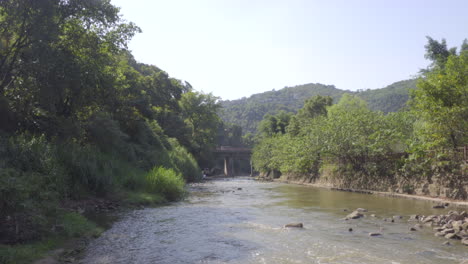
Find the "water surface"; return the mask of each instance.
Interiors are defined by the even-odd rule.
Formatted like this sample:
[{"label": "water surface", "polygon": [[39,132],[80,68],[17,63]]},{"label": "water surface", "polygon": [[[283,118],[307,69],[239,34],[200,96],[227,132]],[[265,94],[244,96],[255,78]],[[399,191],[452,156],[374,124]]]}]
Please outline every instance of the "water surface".
[{"label": "water surface", "polygon": [[[442,210],[433,208],[430,202],[335,191],[318,188],[286,184],[257,182],[248,178],[234,178],[207,182],[189,186],[190,195],[185,201],[158,208],[150,208],[128,212],[99,238],[92,242],[86,251],[83,263],[293,263],[464,263],[468,258],[468,248],[456,241],[450,246],[441,244],[446,240],[434,236],[432,228],[428,227],[416,232],[408,231],[414,224],[407,221],[409,214],[439,214],[454,208]],[[355,208],[365,208],[369,211],[364,219],[344,221],[343,217]],[[281,226],[293,222],[303,222],[305,229],[286,229]],[[392,222],[383,220],[396,215],[405,216]],[[369,232],[379,232],[384,235],[378,237],[369,237]],[[373,213],[377,217],[369,217]]]}]

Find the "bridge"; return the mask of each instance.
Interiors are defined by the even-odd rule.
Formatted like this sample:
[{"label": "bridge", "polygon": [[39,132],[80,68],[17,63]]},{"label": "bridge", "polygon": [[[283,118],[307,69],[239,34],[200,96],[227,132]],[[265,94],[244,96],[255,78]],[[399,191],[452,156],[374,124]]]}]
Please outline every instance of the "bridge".
[{"label": "bridge", "polygon": [[[234,176],[234,160],[237,159],[241,159],[250,160],[252,151],[251,148],[237,147],[225,146],[221,146],[216,148],[213,152],[224,158],[224,175],[227,176]],[[252,167],[251,169],[251,175],[252,173]]]}]

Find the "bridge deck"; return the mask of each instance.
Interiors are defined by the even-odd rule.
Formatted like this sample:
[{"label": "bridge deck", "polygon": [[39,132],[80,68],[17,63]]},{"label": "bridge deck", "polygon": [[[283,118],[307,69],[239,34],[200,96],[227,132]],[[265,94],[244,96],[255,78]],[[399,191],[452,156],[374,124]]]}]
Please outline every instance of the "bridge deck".
[{"label": "bridge deck", "polygon": [[221,146],[222,147],[218,147],[212,152],[219,153],[238,153],[249,154],[253,151],[252,150],[251,148],[239,147]]}]

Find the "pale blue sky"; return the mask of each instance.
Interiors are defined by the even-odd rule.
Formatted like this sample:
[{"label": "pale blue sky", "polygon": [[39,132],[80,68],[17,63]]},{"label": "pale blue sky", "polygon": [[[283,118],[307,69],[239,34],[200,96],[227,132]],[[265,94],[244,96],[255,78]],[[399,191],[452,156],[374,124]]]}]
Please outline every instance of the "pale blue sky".
[{"label": "pale blue sky", "polygon": [[449,46],[460,46],[463,40],[468,37],[468,0],[308,0],[112,0],[113,4],[120,7],[124,19],[136,23],[144,32],[135,36],[129,46],[138,61],[155,65],[164,70],[172,77],[190,82],[197,91],[211,92],[223,99],[235,99],[269,90],[309,83],[334,84],[337,88],[350,90],[381,88],[394,82],[412,77],[428,64],[424,57],[427,35],[437,39],[446,38]]}]

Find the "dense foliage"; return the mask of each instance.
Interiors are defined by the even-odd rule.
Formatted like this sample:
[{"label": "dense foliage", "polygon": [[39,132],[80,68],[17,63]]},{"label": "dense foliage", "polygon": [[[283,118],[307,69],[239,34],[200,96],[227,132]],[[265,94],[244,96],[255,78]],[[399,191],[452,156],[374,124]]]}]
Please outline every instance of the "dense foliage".
[{"label": "dense foliage", "polygon": [[119,9],[110,4],[109,0],[86,1],[70,0],[0,0],[0,232],[1,242],[13,243],[39,238],[54,231],[63,213],[61,204],[68,200],[75,200],[93,196],[123,195],[138,192],[155,193],[170,201],[182,197],[183,181],[194,181],[201,177],[199,165],[207,166],[211,163],[210,150],[214,146],[221,122],[217,115],[219,105],[215,96],[197,92],[187,83],[173,78],[157,67],[136,62],[126,45],[133,35],[141,31],[138,27],[121,19]]},{"label": "dense foliage", "polygon": [[[265,174],[303,175],[311,181],[320,179],[344,187],[411,192],[420,187],[423,193],[428,192],[429,184],[435,183],[453,192],[442,194],[449,197],[464,199],[468,198],[466,187],[468,183],[466,162],[459,148],[468,144],[468,45],[465,41],[460,52],[455,49],[448,50],[444,41],[438,42],[430,38],[427,47],[427,57],[434,62],[423,71],[417,82],[417,88],[411,92],[410,108],[397,112],[385,114],[381,111],[373,111],[363,99],[362,93],[355,94],[345,93],[336,104],[332,105],[332,97],[318,95],[306,100],[304,106],[295,115],[279,111],[276,115],[267,114],[259,125],[259,132],[253,154],[253,164],[258,171]],[[391,88],[379,90],[384,93],[396,87]]]},{"label": "dense foliage", "polygon": [[385,113],[391,112],[395,112],[405,107],[409,97],[409,90],[416,88],[416,80],[407,80],[394,83],[384,88],[372,90],[368,89],[355,92],[337,89],[333,85],[311,84],[300,85],[293,87],[286,87],[277,91],[273,90],[268,92],[253,95],[248,98],[243,98],[236,100],[220,102],[223,107],[220,115],[224,122],[235,124],[241,126],[245,133],[249,133],[256,134],[259,123],[266,114],[275,115],[281,111],[295,113],[304,106],[304,102],[309,98],[316,95],[326,96],[330,96],[334,102],[338,102],[342,95],[346,93],[354,95],[366,101],[370,109],[376,111],[381,111]]}]

